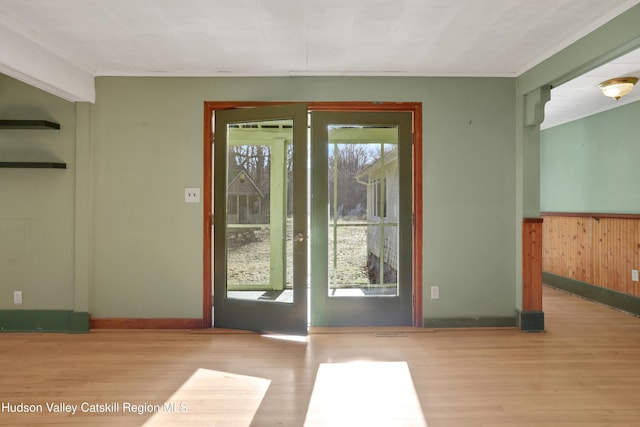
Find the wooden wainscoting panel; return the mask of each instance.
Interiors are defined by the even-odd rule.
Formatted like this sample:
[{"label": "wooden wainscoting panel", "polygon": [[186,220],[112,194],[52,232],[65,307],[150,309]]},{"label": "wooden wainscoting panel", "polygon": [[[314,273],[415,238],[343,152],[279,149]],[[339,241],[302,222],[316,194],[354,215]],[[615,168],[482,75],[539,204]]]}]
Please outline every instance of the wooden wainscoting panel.
[{"label": "wooden wainscoting panel", "polygon": [[589,214],[576,214],[572,215],[544,214],[543,233],[543,271],[599,286],[622,293],[640,297],[640,283],[632,281],[631,271],[640,269],[640,216],[634,215],[624,216],[619,214],[611,215],[593,213]]},{"label": "wooden wainscoting panel", "polygon": [[594,252],[592,260],[596,274],[594,278],[603,287],[620,292],[640,296],[637,292],[637,282],[631,281],[631,269],[640,269],[639,243],[640,245],[640,220],[608,218],[600,218],[599,222],[595,220],[593,225],[592,245]]},{"label": "wooden wainscoting panel", "polygon": [[542,219],[538,218],[523,218],[523,303],[522,308],[524,312],[533,311],[542,311]]}]

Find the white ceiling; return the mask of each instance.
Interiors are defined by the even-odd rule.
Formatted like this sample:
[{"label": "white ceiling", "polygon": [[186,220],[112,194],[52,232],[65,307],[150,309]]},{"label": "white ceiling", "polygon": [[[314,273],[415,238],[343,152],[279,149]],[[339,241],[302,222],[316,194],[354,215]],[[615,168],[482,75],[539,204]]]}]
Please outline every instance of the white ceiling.
[{"label": "white ceiling", "polygon": [[[182,76],[396,75],[401,76],[497,76],[516,77],[636,4],[637,0],[220,0],[0,0],[0,71],[73,101],[95,101],[94,76],[126,76],[153,75]],[[548,120],[567,107],[560,107],[559,87],[553,91],[554,103],[558,97],[557,113],[550,107],[547,113]]]},{"label": "white ceiling", "polygon": [[627,95],[617,100],[603,96],[598,84],[606,80],[617,77],[635,77],[640,78],[640,48],[597,68],[551,90],[551,99],[545,106],[545,119],[541,126],[541,130],[558,125],[640,100],[640,87],[636,87]]}]

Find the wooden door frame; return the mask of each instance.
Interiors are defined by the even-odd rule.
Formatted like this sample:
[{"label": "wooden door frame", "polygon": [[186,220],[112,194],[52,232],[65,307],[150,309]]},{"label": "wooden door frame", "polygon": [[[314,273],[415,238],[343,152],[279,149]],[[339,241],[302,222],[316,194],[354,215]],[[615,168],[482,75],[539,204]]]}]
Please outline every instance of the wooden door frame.
[{"label": "wooden door frame", "polygon": [[[422,281],[423,225],[422,214],[423,210],[422,163],[422,102],[357,102],[307,102],[309,111],[376,112],[411,112],[413,127],[413,164],[412,195],[413,213],[412,290],[413,310],[412,317],[414,326],[421,327],[423,323],[422,310],[423,285]],[[258,101],[205,101],[204,106],[204,149],[203,172],[204,178],[203,191],[203,305],[202,328],[211,328],[212,320],[212,193],[212,154],[213,137],[212,118],[216,110],[288,104],[296,102]]]}]

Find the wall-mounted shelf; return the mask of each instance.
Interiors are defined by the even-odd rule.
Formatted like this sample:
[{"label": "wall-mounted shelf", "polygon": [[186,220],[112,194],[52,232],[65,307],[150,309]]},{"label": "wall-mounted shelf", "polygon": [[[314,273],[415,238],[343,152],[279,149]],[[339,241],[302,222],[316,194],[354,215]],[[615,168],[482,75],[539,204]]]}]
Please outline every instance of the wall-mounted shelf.
[{"label": "wall-mounted shelf", "polygon": [[[52,129],[59,130],[61,124],[45,120],[12,120],[0,119],[0,129],[20,129],[24,130],[39,129],[44,129],[48,130]],[[66,169],[67,167],[66,163],[54,162],[35,162],[19,161],[1,162],[0,160],[0,168],[33,168],[56,169]]]},{"label": "wall-mounted shelf", "polygon": [[0,168],[36,168],[59,169],[66,169],[67,167],[66,163],[52,162],[0,162]]},{"label": "wall-mounted shelf", "polygon": [[54,122],[43,120],[0,120],[0,129],[60,129],[60,124]]}]

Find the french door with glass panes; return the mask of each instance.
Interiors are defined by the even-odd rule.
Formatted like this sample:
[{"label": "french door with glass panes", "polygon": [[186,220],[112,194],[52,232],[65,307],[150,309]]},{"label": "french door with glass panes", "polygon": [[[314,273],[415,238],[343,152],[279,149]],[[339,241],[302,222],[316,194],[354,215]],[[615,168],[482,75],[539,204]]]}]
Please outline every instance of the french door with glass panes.
[{"label": "french door with glass panes", "polygon": [[306,105],[278,106],[217,111],[215,115],[213,225],[214,326],[221,327],[306,335],[307,331],[308,250],[308,208],[307,185],[308,181],[307,112]]},{"label": "french door with glass panes", "polygon": [[412,235],[411,231],[412,207],[411,182],[412,178],[411,113],[399,112],[313,112],[311,120],[311,168],[312,172],[311,199],[311,324],[315,326],[385,326],[412,325]]},{"label": "french door with glass panes", "polygon": [[410,325],[412,318],[412,229],[412,186],[411,113],[353,112],[313,112],[308,126],[306,106],[288,105],[219,111],[215,113],[214,172],[214,326],[286,333],[305,334],[308,326],[349,326]]}]

